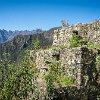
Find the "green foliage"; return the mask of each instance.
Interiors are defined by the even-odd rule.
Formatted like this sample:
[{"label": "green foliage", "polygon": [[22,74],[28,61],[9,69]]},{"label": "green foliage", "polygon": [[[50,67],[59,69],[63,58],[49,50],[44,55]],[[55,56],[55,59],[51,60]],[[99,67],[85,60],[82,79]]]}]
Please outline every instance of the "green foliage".
[{"label": "green foliage", "polygon": [[0,91],[0,100],[13,100],[11,99],[15,98],[15,100],[20,100],[24,99],[28,97],[28,96],[30,92],[31,94],[34,89],[33,79],[34,77],[33,67],[31,66],[30,66],[28,58],[29,58],[28,51],[25,52],[25,57],[23,59],[22,63],[20,65],[16,65],[13,63],[10,64],[6,63],[7,71],[7,73],[3,76],[7,76],[6,80],[4,81],[2,87]]},{"label": "green foliage", "polygon": [[62,85],[60,86],[66,87],[64,86],[69,86],[74,85],[75,81],[74,78],[65,76],[60,76],[62,77],[58,77],[59,83],[60,84]]},{"label": "green foliage", "polygon": [[49,65],[49,70],[45,75],[45,79],[47,83],[47,90],[48,94],[46,94],[50,96],[48,96],[49,98],[49,100],[51,100],[51,99],[53,96],[53,89],[56,88],[70,86],[75,84],[75,81],[73,77],[68,77],[64,74],[64,70],[61,66],[60,67],[58,63],[55,63],[55,61],[51,61],[51,63]]},{"label": "green foliage", "polygon": [[[56,83],[62,86],[63,86],[63,83],[64,85],[72,85],[74,83],[74,79],[72,77],[68,77],[64,75],[64,69],[61,66],[59,66],[60,65],[54,62],[52,62],[51,64],[49,64],[49,67],[50,67],[49,71],[46,73],[45,78],[46,79],[47,83],[50,83],[51,84],[52,83],[53,84],[53,83]],[[64,83],[65,83],[65,84]]]},{"label": "green foliage", "polygon": [[87,41],[81,37],[76,35],[71,35],[73,36],[69,39],[70,41],[70,47],[79,47],[83,45],[87,45]]},{"label": "green foliage", "polygon": [[74,47],[79,47],[83,45],[85,45],[89,48],[93,48],[100,49],[100,44],[96,44],[89,42],[85,39],[82,38],[82,37],[75,35],[71,35],[73,36],[69,38],[70,42],[70,46],[71,48]]},{"label": "green foliage", "polygon": [[49,63],[50,70],[46,73],[45,77],[46,83],[47,81],[48,88],[52,88],[53,87],[53,83],[56,82],[57,82],[58,74],[60,77],[61,72],[62,74],[62,69],[61,68],[57,63],[53,62],[50,64]]},{"label": "green foliage", "polygon": [[96,100],[100,100],[100,95],[98,95],[96,99]]},{"label": "green foliage", "polygon": [[93,48],[100,49],[100,44],[94,44],[89,42],[87,45],[89,48]]},{"label": "green foliage", "polygon": [[0,63],[0,92],[4,84],[8,78],[8,73],[9,75],[8,68],[11,64],[11,61],[9,61],[6,59],[10,56],[9,55],[8,53],[3,53],[3,57],[2,55],[3,61],[1,58]]},{"label": "green foliage", "polygon": [[38,38],[32,40],[32,44],[35,50],[40,49],[40,42]]},{"label": "green foliage", "polygon": [[68,46],[66,45],[59,45],[58,48],[65,49],[63,48],[68,48]]}]

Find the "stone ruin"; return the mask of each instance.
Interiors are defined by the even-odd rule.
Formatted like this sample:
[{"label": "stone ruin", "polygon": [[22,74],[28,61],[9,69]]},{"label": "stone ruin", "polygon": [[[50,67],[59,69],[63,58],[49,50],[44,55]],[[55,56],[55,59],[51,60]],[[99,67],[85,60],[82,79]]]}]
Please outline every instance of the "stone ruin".
[{"label": "stone ruin", "polygon": [[53,45],[55,46],[64,45],[68,45],[69,47],[69,38],[70,36],[71,38],[72,34],[78,35],[84,38],[85,38],[90,42],[94,43],[95,44],[100,43],[100,20],[99,20],[97,21],[96,21],[92,23],[85,24],[79,23],[76,24],[71,26],[67,26],[60,28],[56,30],[54,30],[55,35],[54,33]]},{"label": "stone ruin", "polygon": [[[40,74],[42,74],[46,73],[49,69],[48,63],[50,63],[50,59],[52,58],[54,59],[55,57],[56,62],[60,64],[60,66],[64,68],[64,72],[66,75],[67,76],[71,76],[76,79],[76,84],[77,86],[86,85],[87,83],[87,81],[93,81],[93,80],[95,76],[94,77],[93,72],[88,73],[91,69],[92,71],[93,66],[95,69],[96,64],[95,66],[96,60],[95,61],[96,53],[92,51],[94,50],[90,49],[89,49],[85,47],[76,47],[78,48],[67,49],[69,48],[57,49],[41,50],[38,52],[36,52],[36,61],[37,69],[39,70]],[[84,79],[84,77],[87,77],[87,80]],[[32,52],[31,53],[32,55]]]},{"label": "stone ruin", "polygon": [[[48,63],[50,63],[50,59],[54,59],[55,57],[56,63],[58,63],[63,69],[64,67],[64,72],[67,77],[69,76],[73,77],[76,81],[75,86],[75,91],[79,94],[73,95],[75,96],[71,99],[62,99],[63,98],[57,99],[52,99],[55,100],[96,100],[98,94],[100,98],[100,76],[99,78],[98,76],[100,73],[97,73],[96,62],[96,57],[98,54],[98,50],[92,49],[90,49],[86,47],[68,48],[57,48],[57,46],[64,45],[70,45],[69,39],[68,38],[73,34],[80,35],[83,37],[88,37],[88,35],[91,36],[91,42],[100,43],[100,38],[98,38],[98,36],[100,37],[100,21],[98,21],[88,24],[77,24],[73,26],[69,26],[63,27],[54,31],[55,35],[54,33],[53,46],[53,47],[49,49],[45,50],[41,49],[42,50],[39,50],[35,53],[36,57],[35,64],[36,62],[36,68],[37,68],[39,72],[38,80],[39,85],[42,89],[41,95],[39,100],[44,100],[43,94],[44,95],[46,91],[46,87],[45,80],[42,79],[42,76],[49,70]],[[72,94],[69,96],[69,98],[72,96],[73,87],[70,86],[69,90],[66,86],[66,91]],[[34,51],[32,51],[30,52],[31,58],[33,54],[34,56]],[[94,90],[91,90],[90,87],[93,87]],[[93,36],[91,35],[90,34],[94,33]],[[80,96],[83,95],[83,98]],[[66,95],[65,98],[67,98]],[[32,58],[31,61],[32,63]],[[98,79],[99,81],[97,81]],[[79,92],[80,91],[82,92]],[[91,95],[93,96],[90,96]]]}]

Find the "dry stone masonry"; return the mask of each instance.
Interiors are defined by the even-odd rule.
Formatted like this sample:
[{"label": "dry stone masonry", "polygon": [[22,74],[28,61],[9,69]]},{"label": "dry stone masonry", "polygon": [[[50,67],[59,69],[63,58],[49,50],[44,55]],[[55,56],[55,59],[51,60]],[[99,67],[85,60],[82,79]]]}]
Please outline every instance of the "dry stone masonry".
[{"label": "dry stone masonry", "polygon": [[95,44],[100,43],[100,20],[96,21],[92,23],[84,24],[80,23],[70,26],[63,27],[54,31],[55,35],[54,33],[53,45],[55,46],[60,45],[68,45],[69,47],[69,36],[70,38],[72,34],[74,34],[82,36],[84,38],[86,38],[91,42]]},{"label": "dry stone masonry", "polygon": [[[56,89],[56,91],[53,92],[55,92],[57,96],[56,96],[57,98],[52,100],[96,100],[97,96],[100,96],[100,75],[99,77],[100,71],[99,73],[97,72],[96,61],[96,56],[100,55],[100,50],[93,49],[89,49],[89,48],[82,46],[84,47],[68,48],[64,47],[65,48],[60,48],[61,45],[66,46],[66,45],[69,47],[70,43],[68,38],[72,36],[72,34],[83,36],[81,37],[86,38],[91,42],[92,42],[96,44],[100,44],[100,21],[95,21],[95,22],[87,24],[83,24],[79,23],[71,26],[66,26],[61,28],[54,31],[54,34],[52,48],[43,50],[44,49],[39,50],[35,53],[36,57],[35,64],[36,62],[36,68],[38,69],[39,73],[38,80],[42,81],[39,83],[42,84],[41,88],[42,87],[45,89],[43,90],[42,88],[42,92],[46,93],[46,89],[45,80],[42,79],[42,77],[49,69],[48,63],[50,63],[51,59],[55,59],[56,63],[57,63],[64,69],[64,73],[66,76],[67,77],[72,77],[76,80],[75,81],[74,87],[70,86],[71,87],[65,87],[58,89]],[[62,91],[61,94],[58,93],[57,90],[64,91],[67,91],[64,93],[67,93],[67,97]],[[34,51],[31,51],[30,53],[31,59],[34,54]],[[73,97],[73,90],[76,94]],[[59,98],[59,95],[64,95],[63,97],[61,96]],[[45,100],[43,99],[45,98],[41,99],[39,100]],[[83,98],[80,96],[83,95]],[[42,94],[41,94],[42,96],[44,95]],[[31,61],[32,63],[32,58]],[[44,85],[43,83],[44,81]],[[100,66],[99,67],[100,69]]]},{"label": "dry stone masonry", "polygon": [[[94,70],[96,65],[95,64],[96,58],[95,60],[96,53],[92,51],[94,50],[90,49],[89,49],[85,47],[77,47],[79,48],[74,48],[70,49],[66,48],[60,49],[53,49],[45,50],[41,50],[38,52],[36,52],[36,61],[37,69],[39,70],[40,74],[44,74],[45,72],[49,70],[49,67],[47,63],[50,63],[50,59],[54,58],[57,60],[55,61],[59,63],[61,67],[63,67],[65,71],[63,72],[67,75],[65,76],[71,76],[76,79],[76,85],[80,86],[82,85],[86,85],[87,83],[85,82],[89,81],[93,81],[95,76],[93,76],[93,73],[95,73],[95,69],[94,72],[88,72],[91,71],[94,66]],[[85,79],[87,76],[87,80]]]}]

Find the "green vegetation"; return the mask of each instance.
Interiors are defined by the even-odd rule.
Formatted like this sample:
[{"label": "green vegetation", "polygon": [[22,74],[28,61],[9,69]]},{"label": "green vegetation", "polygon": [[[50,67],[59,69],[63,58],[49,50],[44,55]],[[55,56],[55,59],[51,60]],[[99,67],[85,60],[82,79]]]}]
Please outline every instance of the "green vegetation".
[{"label": "green vegetation", "polygon": [[69,86],[75,85],[75,81],[73,77],[62,76],[57,79],[59,79],[59,83],[62,84],[60,85],[64,87]]},{"label": "green vegetation", "polygon": [[96,77],[100,76],[100,56],[99,54],[96,58],[96,65],[97,73],[98,73]]},{"label": "green vegetation", "polygon": [[68,48],[68,46],[66,45],[60,45],[57,47],[63,49],[64,48]]},{"label": "green vegetation", "polygon": [[73,47],[79,47],[83,45],[87,45],[87,40],[82,38],[83,37],[81,37],[77,35],[72,35],[72,37],[70,37],[69,41],[70,39],[70,45],[71,49]]},{"label": "green vegetation", "polygon": [[100,44],[95,44],[87,42],[89,43],[87,44],[88,48],[93,48],[100,49]]},{"label": "green vegetation", "polygon": [[38,38],[34,38],[32,41],[33,48],[36,49],[34,50],[40,49],[40,42]]},{"label": "green vegetation", "polygon": [[[30,97],[34,100],[38,100],[39,96],[39,89],[37,86],[36,79],[38,78],[39,74],[38,70],[36,68],[35,61],[33,61],[32,65],[30,64],[29,59],[29,52],[27,49],[24,53],[24,56],[20,64],[16,64],[16,63],[9,60],[6,58],[9,58],[9,54],[4,53],[4,60],[1,59],[0,62],[0,100],[24,100],[29,98]],[[53,99],[53,90],[60,87],[60,88],[64,87],[71,86],[75,85],[75,80],[74,78],[70,76],[66,76],[63,67],[61,67],[59,63],[55,61],[55,59],[51,61],[50,60],[48,71],[45,73],[43,78],[45,78],[47,85],[47,99],[45,100],[51,100],[52,97]],[[100,44],[96,44],[90,43],[85,39],[77,35],[73,35],[69,40],[70,40],[70,48],[77,47],[79,47],[85,45],[90,48],[100,48]],[[95,65],[91,65],[93,72],[95,71],[94,76],[97,76],[93,78],[97,79],[100,73],[100,56],[99,54],[96,58],[96,63],[97,71],[94,66]],[[34,51],[34,55],[39,48],[40,50],[40,42],[37,37],[36,39],[33,40],[32,43]],[[51,48],[57,50],[60,48],[68,48],[66,44],[66,46],[62,45],[58,46],[60,47]],[[89,77],[86,75],[83,76],[85,80],[88,80]],[[96,74],[99,73],[98,75]]]},{"label": "green vegetation", "polygon": [[[32,94],[33,89],[34,91],[34,81],[33,83],[34,73],[33,66],[30,66],[29,63],[29,58],[28,51],[25,51],[25,55],[23,59],[21,64],[19,65],[15,65],[14,63],[10,63],[6,62],[6,64],[3,64],[2,69],[4,65],[4,67],[6,67],[7,71],[4,71],[5,72],[1,74],[6,77],[1,77],[3,78],[1,82],[2,82],[2,88],[0,88],[0,100],[12,100],[12,99],[16,100],[20,100],[24,99],[28,97],[30,93]],[[5,68],[3,69],[5,70]]]},{"label": "green vegetation", "polygon": [[75,85],[75,81],[73,77],[68,77],[64,74],[64,70],[61,66],[60,67],[58,63],[55,63],[55,61],[51,61],[51,63],[49,65],[49,70],[45,75],[45,79],[47,83],[47,91],[49,99],[51,100],[51,99],[53,96],[53,90],[56,88],[70,86]]},{"label": "green vegetation", "polygon": [[[3,61],[1,58],[0,63],[0,100],[24,100],[30,97],[34,100],[38,100],[38,95],[36,83],[37,71],[36,66],[34,60],[31,66],[31,63],[30,65],[29,56],[29,52],[31,51],[25,50],[24,49],[22,53],[23,55],[20,60],[21,60],[20,63],[17,64],[16,62],[12,62],[11,60],[8,60],[9,56],[12,56],[8,54],[4,54],[3,59]],[[39,38],[37,38],[33,40],[32,45],[33,43],[33,48],[35,51],[40,48],[40,43],[38,39]],[[35,55],[34,56],[35,58]]]},{"label": "green vegetation", "polygon": [[93,48],[100,49],[100,44],[95,44],[91,43],[85,39],[82,38],[82,37],[75,35],[71,35],[73,36],[69,39],[70,41],[70,46],[71,48],[75,47],[79,47],[85,45],[89,48]]},{"label": "green vegetation", "polygon": [[49,65],[50,67],[50,69],[46,74],[45,78],[48,84],[51,85],[51,84],[54,85],[54,84],[64,87],[62,86],[66,86],[73,85],[75,83],[74,79],[72,77],[68,77],[64,74],[64,70],[65,69],[61,68],[62,67],[57,64],[53,62]]}]

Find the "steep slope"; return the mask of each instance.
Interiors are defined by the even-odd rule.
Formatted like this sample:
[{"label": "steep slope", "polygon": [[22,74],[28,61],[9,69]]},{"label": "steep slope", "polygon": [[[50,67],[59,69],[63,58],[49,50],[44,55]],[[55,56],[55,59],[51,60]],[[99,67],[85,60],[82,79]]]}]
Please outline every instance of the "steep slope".
[{"label": "steep slope", "polygon": [[4,43],[11,40],[12,39],[16,36],[19,35],[30,35],[38,33],[42,33],[43,31],[40,29],[29,31],[28,30],[22,31],[17,31],[19,30],[13,31],[7,31],[3,29],[4,30],[0,30],[0,43]]},{"label": "steep slope", "polygon": [[[91,43],[94,45],[100,44],[100,20],[98,23],[98,21],[93,23],[87,24],[77,24],[73,26],[64,26],[56,29],[54,28],[48,31],[41,33],[31,35],[31,34],[18,35],[9,41],[0,45],[0,49],[1,57],[0,61],[2,62],[2,58],[4,59],[4,63],[0,63],[1,67],[1,78],[0,76],[1,81],[1,86],[0,86],[2,90],[1,93],[4,91],[3,96],[0,98],[6,98],[4,97],[11,98],[20,98],[20,96],[24,97],[28,99],[34,98],[34,97],[39,99],[36,100],[45,100],[44,98],[55,100],[93,100],[100,99],[100,47],[93,49],[95,48],[90,49],[87,44],[82,43],[84,39],[85,43]],[[20,62],[24,57],[23,58],[23,53],[25,49],[29,49],[30,50],[29,65],[27,62],[26,57],[20,68],[18,65],[14,67],[17,67],[15,68],[11,68],[15,66],[10,66],[10,69],[9,67],[9,63],[8,65],[9,60],[6,60],[5,57],[13,61]],[[33,46],[33,41],[37,38],[38,38],[40,42],[41,49],[35,51]],[[26,94],[19,95],[24,89],[25,93]],[[8,57],[8,56],[4,54],[9,52],[10,56],[9,58],[6,57]],[[72,43],[70,41],[72,37],[74,37]],[[73,42],[74,46],[70,46]],[[5,81],[10,78],[10,80],[6,82]],[[76,46],[75,44],[79,44],[77,43],[81,44]],[[5,73],[10,72],[8,75]],[[30,84],[30,82],[32,83],[34,84]],[[2,85],[3,82],[4,85]],[[49,46],[50,48],[47,47]],[[17,69],[18,71],[15,70]]]},{"label": "steep slope", "polygon": [[7,31],[3,29],[4,30],[0,30],[0,43],[5,42],[3,41],[7,41],[7,40],[10,35],[8,31],[7,33]]},{"label": "steep slope", "polygon": [[[32,40],[36,39],[37,37],[40,42],[40,46],[43,48],[45,48],[51,45],[53,40],[53,36],[54,30],[56,28],[52,28],[54,29],[50,29],[49,31],[42,32],[44,33],[39,33],[39,32],[35,34],[31,34],[31,31],[29,35],[28,36],[27,32],[23,32],[23,35],[21,31],[21,35],[19,32],[19,35],[15,36],[14,38],[7,42],[3,43],[0,44],[0,56],[1,60],[3,58],[5,57],[3,57],[4,53],[9,53],[11,55],[10,58],[12,60],[18,60],[18,62],[20,57],[21,59],[22,51],[25,49],[33,49]],[[39,29],[38,31],[40,31]]]}]

